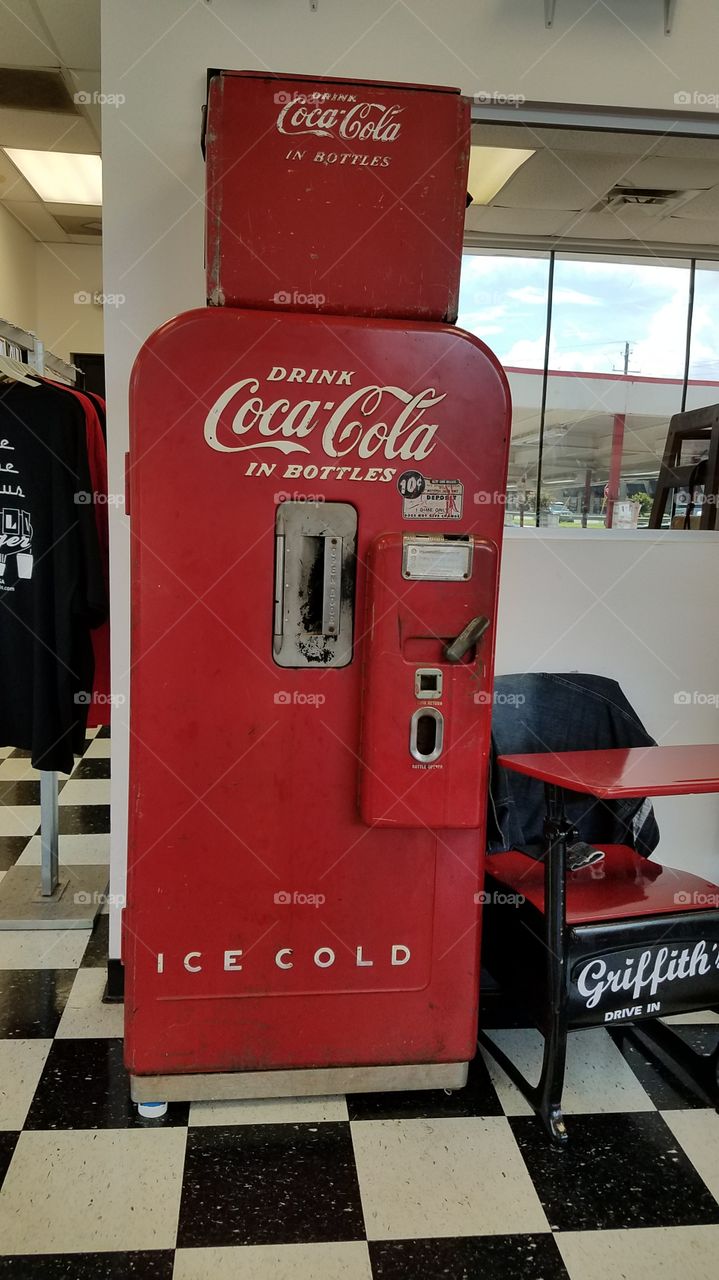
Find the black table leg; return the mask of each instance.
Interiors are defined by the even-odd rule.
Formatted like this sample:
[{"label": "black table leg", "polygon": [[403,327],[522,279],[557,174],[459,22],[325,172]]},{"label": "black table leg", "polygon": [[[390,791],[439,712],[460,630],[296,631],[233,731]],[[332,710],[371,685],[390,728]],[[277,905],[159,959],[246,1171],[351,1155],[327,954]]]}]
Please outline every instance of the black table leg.
[{"label": "black table leg", "polygon": [[542,1067],[538,1084],[533,1087],[516,1066],[482,1030],[479,1039],[530,1103],[544,1124],[553,1142],[563,1147],[568,1137],[561,1107],[566,1061],[568,1026],[567,1022],[566,887],[566,848],[568,838],[573,829],[566,819],[562,790],[549,784],[545,789],[547,804],[545,825],[544,878],[544,911],[546,960],[545,979],[548,1006],[543,1030],[544,1044]]}]

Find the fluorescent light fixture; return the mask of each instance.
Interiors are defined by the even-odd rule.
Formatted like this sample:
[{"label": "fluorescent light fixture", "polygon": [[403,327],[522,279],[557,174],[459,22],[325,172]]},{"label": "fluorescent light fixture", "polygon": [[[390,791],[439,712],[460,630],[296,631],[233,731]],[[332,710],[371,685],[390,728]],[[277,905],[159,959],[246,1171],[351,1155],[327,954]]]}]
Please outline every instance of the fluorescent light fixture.
[{"label": "fluorescent light fixture", "polygon": [[84,154],[4,148],[6,154],[43,201],[53,203],[88,205],[102,205],[102,164],[100,156]]},{"label": "fluorescent light fixture", "polygon": [[470,153],[468,188],[475,204],[486,205],[497,195],[517,170],[530,158],[535,154],[535,150],[480,146],[472,145]]}]

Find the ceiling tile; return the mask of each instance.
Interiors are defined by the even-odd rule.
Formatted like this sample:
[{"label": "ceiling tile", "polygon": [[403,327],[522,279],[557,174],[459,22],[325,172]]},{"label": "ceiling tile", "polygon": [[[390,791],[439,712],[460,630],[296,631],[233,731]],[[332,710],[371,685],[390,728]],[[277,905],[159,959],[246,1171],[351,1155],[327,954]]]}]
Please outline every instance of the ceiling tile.
[{"label": "ceiling tile", "polygon": [[712,160],[719,160],[719,138],[714,139],[703,137],[679,137],[670,133],[659,140],[652,151],[652,155],[672,157],[683,159],[706,158]]},{"label": "ceiling tile", "polygon": [[[52,42],[58,50],[62,63],[68,67],[84,69],[98,69],[100,65],[100,5],[98,0],[55,0],[34,0],[52,38]],[[26,0],[24,8],[30,8]]]},{"label": "ceiling tile", "polygon": [[719,183],[719,154],[712,162],[705,158],[653,157],[641,161],[630,169],[623,181],[631,186],[673,189],[706,189]]},{"label": "ceiling tile", "polygon": [[662,220],[661,225],[661,238],[673,244],[680,244],[684,243],[692,245],[715,246],[719,245],[718,226],[716,218],[703,220],[675,216]]},{"label": "ceiling tile", "polygon": [[567,210],[578,210],[590,207],[619,180],[627,166],[626,157],[614,155],[589,155],[576,152],[563,152],[561,158],[549,152],[540,151],[523,165],[495,197],[494,204],[500,204],[504,207]]},{"label": "ceiling tile", "polygon": [[488,206],[469,206],[466,221],[466,229],[492,233],[504,233],[508,235],[554,235],[567,219],[567,211],[557,210],[508,209],[496,205]]},{"label": "ceiling tile", "polygon": [[34,238],[45,242],[65,242],[69,238],[41,202],[22,202],[4,201],[4,207],[9,210]]},{"label": "ceiling tile", "polygon": [[96,154],[99,149],[96,135],[89,121],[82,115],[70,116],[39,112],[2,109],[0,113],[0,146],[39,150],[56,150],[79,153]]},{"label": "ceiling tile", "polygon": [[57,66],[59,62],[58,54],[47,34],[32,5],[28,0],[4,0],[0,6],[0,60],[4,65],[11,66],[46,67]]},{"label": "ceiling tile", "polygon": [[675,217],[681,220],[687,219],[715,220],[715,228],[714,239],[719,242],[719,184],[703,192],[677,210]]},{"label": "ceiling tile", "polygon": [[621,240],[630,238],[631,234],[626,225],[610,214],[604,213],[586,213],[578,215],[565,223],[562,229],[562,236],[572,239],[607,240]]}]

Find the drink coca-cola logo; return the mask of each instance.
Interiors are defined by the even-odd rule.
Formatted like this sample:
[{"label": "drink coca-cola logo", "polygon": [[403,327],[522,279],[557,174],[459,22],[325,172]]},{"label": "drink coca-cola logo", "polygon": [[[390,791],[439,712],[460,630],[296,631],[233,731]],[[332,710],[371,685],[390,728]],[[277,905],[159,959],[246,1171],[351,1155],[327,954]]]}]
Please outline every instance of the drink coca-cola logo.
[{"label": "drink coca-cola logo", "polygon": [[403,110],[397,103],[390,106],[368,101],[358,102],[346,107],[329,106],[302,100],[293,99],[284,105],[278,116],[277,127],[279,133],[291,136],[310,134],[320,137],[336,136],[346,141],[390,143],[396,141],[401,131],[401,123],[397,118]]},{"label": "drink coca-cola logo", "polygon": [[249,377],[234,383],[221,393],[206,415],[203,435],[209,447],[224,453],[264,449],[276,450],[284,454],[311,452],[308,441],[311,436],[320,435],[323,453],[332,459],[353,455],[363,460],[382,453],[386,459],[423,460],[434,450],[438,423],[426,419],[446,397],[430,387],[415,393],[393,385],[366,385],[352,390],[339,402],[303,398],[293,403],[285,397],[273,399],[260,393],[260,381]]}]

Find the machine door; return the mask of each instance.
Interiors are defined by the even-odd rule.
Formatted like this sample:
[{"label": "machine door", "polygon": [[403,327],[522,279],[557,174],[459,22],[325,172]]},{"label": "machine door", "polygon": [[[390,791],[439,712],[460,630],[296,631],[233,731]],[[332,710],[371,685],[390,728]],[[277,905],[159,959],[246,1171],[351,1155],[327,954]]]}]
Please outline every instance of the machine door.
[{"label": "machine door", "polygon": [[278,505],[276,518],[275,589],[273,656],[278,665],[289,668],[320,667],[344,667],[350,663],[353,649],[354,591],[357,511],[348,503],[287,501]]}]

